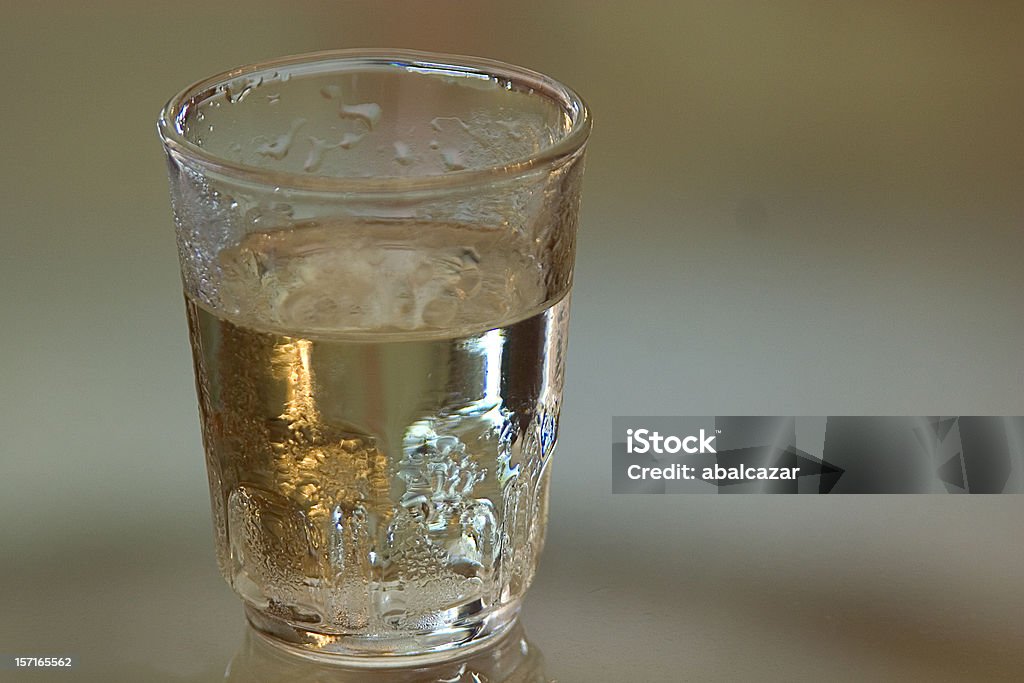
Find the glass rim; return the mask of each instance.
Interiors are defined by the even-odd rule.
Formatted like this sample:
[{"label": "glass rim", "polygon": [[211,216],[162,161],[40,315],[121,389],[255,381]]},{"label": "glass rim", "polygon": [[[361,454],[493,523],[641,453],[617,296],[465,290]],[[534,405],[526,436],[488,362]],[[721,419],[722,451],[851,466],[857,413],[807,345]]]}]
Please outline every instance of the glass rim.
[{"label": "glass rim", "polygon": [[[311,192],[389,194],[422,190],[447,189],[493,182],[523,175],[539,168],[553,167],[573,157],[583,149],[589,137],[592,123],[588,107],[575,91],[553,78],[526,68],[487,58],[403,49],[373,48],[354,48],[303,53],[255,63],[222,72],[195,82],[179,92],[161,109],[157,124],[159,138],[168,152],[216,173],[246,182]],[[347,62],[352,65],[391,66],[406,70],[454,71],[502,78],[525,85],[531,92],[552,100],[571,121],[571,126],[562,136],[531,154],[508,162],[421,176],[325,176],[288,171],[280,171],[232,161],[210,152],[185,138],[180,127],[188,110],[215,88],[245,76],[264,71],[331,61]]]}]

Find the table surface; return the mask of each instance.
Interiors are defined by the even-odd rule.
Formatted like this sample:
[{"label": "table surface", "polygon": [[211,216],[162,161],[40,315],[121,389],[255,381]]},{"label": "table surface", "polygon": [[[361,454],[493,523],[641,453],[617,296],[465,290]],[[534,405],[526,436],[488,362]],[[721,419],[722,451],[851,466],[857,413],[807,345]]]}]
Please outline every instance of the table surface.
[{"label": "table surface", "polygon": [[[240,604],[216,572],[205,479],[163,163],[153,124],[159,105],[188,82],[241,63],[328,47],[389,45],[491,56],[549,72],[582,92],[595,113],[579,242],[565,402],[553,475],[549,542],[522,614],[526,654],[517,642],[467,665],[462,680],[648,681],[709,680],[1014,680],[1024,668],[1023,499],[1019,496],[628,496],[609,493],[612,415],[1023,415],[1020,294],[1024,289],[1024,164],[1024,5],[1010,2],[849,3],[637,2],[406,3],[392,18],[374,2],[297,3],[259,0],[237,6],[182,0],[159,11],[133,3],[6,3],[0,11],[0,51],[15,68],[5,71],[0,193],[3,208],[0,324],[0,654],[78,656],[74,672],[0,670],[0,680],[193,681],[374,680],[284,659],[248,637]],[[456,668],[396,678],[451,681]]]},{"label": "table surface", "polygon": [[[463,682],[475,671],[488,681],[753,680],[1008,680],[1024,666],[1024,599],[1018,583],[1024,554],[1016,541],[1023,513],[1021,497],[844,497],[840,500],[717,496],[665,496],[655,501],[596,495],[563,467],[554,483],[551,538],[522,617],[524,630],[503,646],[467,662]],[[458,666],[390,676],[345,673],[280,654],[248,633],[238,601],[216,573],[206,511],[182,511],[178,518],[144,530],[97,528],[86,515],[72,517],[33,553],[5,557],[0,578],[6,588],[0,634],[4,652],[28,655],[73,655],[79,658],[72,680],[241,681],[329,680],[370,681],[451,680]],[[595,499],[587,508],[572,501],[583,493]]]}]

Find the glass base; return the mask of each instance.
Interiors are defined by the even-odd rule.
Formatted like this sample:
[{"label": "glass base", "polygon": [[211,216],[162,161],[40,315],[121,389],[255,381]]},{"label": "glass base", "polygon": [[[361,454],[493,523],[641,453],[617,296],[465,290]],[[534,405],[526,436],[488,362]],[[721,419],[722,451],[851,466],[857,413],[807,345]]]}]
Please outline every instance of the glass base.
[{"label": "glass base", "polygon": [[424,666],[470,655],[494,644],[510,631],[518,616],[520,605],[518,601],[491,612],[485,617],[466,624],[453,624],[437,630],[375,635],[329,634],[298,627],[278,617],[266,614],[249,605],[245,606],[247,619],[257,634],[263,636],[267,642],[293,653],[323,663],[333,663],[341,666],[369,668],[390,668]]}]

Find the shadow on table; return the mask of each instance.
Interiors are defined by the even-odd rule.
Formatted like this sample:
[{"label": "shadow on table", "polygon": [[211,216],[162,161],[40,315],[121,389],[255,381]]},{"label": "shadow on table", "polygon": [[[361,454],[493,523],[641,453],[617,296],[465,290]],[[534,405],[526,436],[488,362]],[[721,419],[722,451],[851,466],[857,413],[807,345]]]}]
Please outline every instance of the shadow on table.
[{"label": "shadow on table", "polygon": [[224,680],[231,683],[281,683],[290,681],[345,683],[481,683],[547,683],[543,655],[535,645],[527,640],[523,626],[517,623],[511,632],[491,647],[468,657],[437,665],[381,671],[349,668],[314,661],[288,652],[269,643],[250,628],[246,629],[242,645],[229,663],[225,672]]}]

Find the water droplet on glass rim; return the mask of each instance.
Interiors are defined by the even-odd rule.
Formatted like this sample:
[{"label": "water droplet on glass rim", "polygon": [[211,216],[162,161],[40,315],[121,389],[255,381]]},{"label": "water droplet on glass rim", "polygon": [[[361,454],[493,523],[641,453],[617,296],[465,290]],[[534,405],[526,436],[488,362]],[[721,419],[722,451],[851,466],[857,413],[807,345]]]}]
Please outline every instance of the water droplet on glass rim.
[{"label": "water droplet on glass rim", "polygon": [[237,81],[230,83],[224,87],[224,92],[229,103],[233,104],[241,102],[251,92],[263,84],[263,76],[253,78],[248,78],[241,82]]},{"label": "water droplet on glass rim", "polygon": [[307,139],[311,142],[311,148],[303,167],[306,172],[313,172],[319,169],[321,165],[326,151],[332,149],[339,147],[341,143],[330,143],[326,140],[311,136]]},{"label": "water droplet on glass rim", "polygon": [[320,89],[320,95],[326,99],[332,99],[338,97],[340,94],[340,87],[336,85],[327,85]]},{"label": "water droplet on glass rim", "polygon": [[403,165],[407,165],[413,161],[413,157],[409,146],[405,143],[401,141],[395,141],[393,145],[395,153],[394,158],[395,161]]},{"label": "water droplet on glass rim", "polygon": [[293,140],[294,136],[302,126],[306,124],[306,119],[299,118],[294,120],[289,131],[278,137],[275,141],[258,145],[256,152],[264,156],[268,156],[278,160],[282,159],[289,153]]},{"label": "water droplet on glass rim", "polygon": [[371,131],[378,122],[382,114],[382,109],[377,103],[364,103],[348,105],[342,104],[339,108],[339,115],[343,118],[350,118],[363,121]]},{"label": "water droplet on glass rim", "polygon": [[352,133],[346,133],[342,138],[342,140],[336,145],[344,149],[348,149],[362,140],[366,136],[362,134]]},{"label": "water droplet on glass rim", "polygon": [[466,168],[466,164],[463,160],[459,151],[453,148],[449,148],[442,150],[442,159],[446,169],[451,171],[458,170],[462,170]]}]

